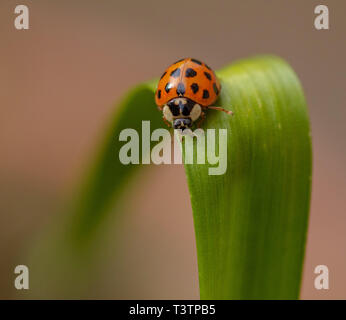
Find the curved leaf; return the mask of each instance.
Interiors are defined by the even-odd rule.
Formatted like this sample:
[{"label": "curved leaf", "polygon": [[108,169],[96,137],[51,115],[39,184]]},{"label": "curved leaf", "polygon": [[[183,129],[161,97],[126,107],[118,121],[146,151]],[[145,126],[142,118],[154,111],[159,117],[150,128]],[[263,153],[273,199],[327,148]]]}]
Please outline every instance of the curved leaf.
[{"label": "curved leaf", "polygon": [[221,113],[216,113],[207,119],[206,128],[228,128],[228,171],[222,176],[208,175],[208,165],[185,165],[193,210],[198,254],[201,299],[298,299],[304,254],[310,198],[311,172],[311,147],[309,123],[306,105],[302,90],[298,80],[291,68],[281,59],[273,57],[259,57],[241,61],[223,69],[219,74],[223,87],[219,104],[234,111],[233,118]]}]

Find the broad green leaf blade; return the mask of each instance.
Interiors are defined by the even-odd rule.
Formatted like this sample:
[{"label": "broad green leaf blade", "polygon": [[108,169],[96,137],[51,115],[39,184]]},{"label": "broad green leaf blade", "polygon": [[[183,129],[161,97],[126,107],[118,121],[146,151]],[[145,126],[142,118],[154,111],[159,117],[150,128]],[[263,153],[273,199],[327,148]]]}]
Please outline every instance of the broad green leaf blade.
[{"label": "broad green leaf blade", "polygon": [[222,84],[222,92],[218,104],[235,112],[231,118],[225,114],[209,111],[205,128],[228,128],[228,167],[224,176],[208,175],[208,165],[185,165],[193,211],[197,245],[200,288],[201,299],[295,299],[299,297],[299,293],[306,237],[310,197],[311,173],[311,147],[309,123],[305,100],[299,81],[290,67],[280,59],[273,57],[260,57],[238,62],[225,68],[218,73]]}]

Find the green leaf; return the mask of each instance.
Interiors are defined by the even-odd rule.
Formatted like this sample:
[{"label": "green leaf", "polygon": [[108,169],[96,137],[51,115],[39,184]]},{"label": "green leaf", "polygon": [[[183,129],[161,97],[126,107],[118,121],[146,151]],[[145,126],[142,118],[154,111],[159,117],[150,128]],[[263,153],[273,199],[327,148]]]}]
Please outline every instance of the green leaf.
[{"label": "green leaf", "polygon": [[[209,165],[185,165],[193,210],[197,247],[201,299],[298,299],[304,254],[310,197],[311,173],[311,147],[308,116],[302,89],[296,76],[290,67],[278,57],[264,56],[237,62],[217,72],[223,86],[218,104],[235,112],[233,117],[213,110],[209,111],[203,128],[227,128],[227,172],[223,175],[208,175]],[[119,160],[119,150],[125,143],[118,140],[121,129],[132,128],[141,133],[143,120],[151,120],[151,130],[164,126],[161,113],[157,111],[154,101],[155,81],[150,81],[137,87],[125,96],[112,119],[89,173],[83,180],[66,212],[66,217],[54,236],[48,237],[32,256],[38,287],[47,286],[38,293],[53,291],[52,287],[63,278],[66,285],[64,297],[77,280],[85,286],[90,276],[86,266],[95,260],[95,244],[100,237],[101,226],[106,223],[111,212],[120,217],[119,205],[125,197],[129,180],[134,178],[135,169],[146,165],[123,165]],[[118,209],[113,211],[115,203]],[[51,268],[54,263],[54,273]]]},{"label": "green leaf", "polygon": [[216,176],[208,175],[208,165],[185,165],[193,210],[197,245],[200,288],[201,299],[297,299],[299,294],[307,227],[310,198],[311,172],[311,144],[309,123],[306,105],[302,90],[298,80],[291,68],[283,60],[273,57],[260,57],[241,61],[225,68],[218,73],[222,84],[222,91],[219,105],[234,111],[234,116],[230,118],[221,112],[207,118],[206,128],[228,128],[228,168],[224,175]]}]

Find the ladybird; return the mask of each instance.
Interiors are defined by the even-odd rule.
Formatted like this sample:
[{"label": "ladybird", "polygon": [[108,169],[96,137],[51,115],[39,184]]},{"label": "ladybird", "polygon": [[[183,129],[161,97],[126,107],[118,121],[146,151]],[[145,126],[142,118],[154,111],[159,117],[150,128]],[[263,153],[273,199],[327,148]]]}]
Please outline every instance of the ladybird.
[{"label": "ladybird", "polygon": [[220,93],[221,87],[220,83],[213,70],[206,64],[196,59],[190,58],[186,58],[177,61],[167,68],[160,78],[155,95],[155,101],[159,110],[163,112],[163,119],[167,125],[176,129],[183,129],[191,128],[194,123],[199,119],[198,128],[205,118],[205,111],[208,109],[213,109],[225,112],[231,116],[233,113],[220,107],[213,106]]}]

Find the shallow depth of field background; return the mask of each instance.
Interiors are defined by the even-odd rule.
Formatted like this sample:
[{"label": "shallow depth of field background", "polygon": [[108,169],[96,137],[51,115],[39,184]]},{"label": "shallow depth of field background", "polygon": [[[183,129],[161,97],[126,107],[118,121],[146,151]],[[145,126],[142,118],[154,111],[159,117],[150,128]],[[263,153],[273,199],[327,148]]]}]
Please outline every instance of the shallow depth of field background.
[{"label": "shallow depth of field background", "polygon": [[[19,1],[7,0],[0,3],[0,290],[0,298],[27,297],[25,292],[15,293],[13,289],[14,267],[19,264],[26,264],[25,257],[34,240],[47,227],[89,162],[94,148],[113,109],[114,104],[126,90],[139,82],[158,77],[169,64],[182,57],[190,56],[203,60],[216,69],[237,59],[261,53],[273,53],[285,58],[293,67],[302,81],[311,115],[314,160],[311,210],[301,299],[346,299],[346,207],[345,203],[346,179],[345,171],[346,155],[345,139],[346,131],[345,51],[346,2],[337,0],[324,1],[300,0],[185,1],[179,0],[169,1],[89,1]],[[88,289],[90,298],[134,298],[143,299],[198,298],[198,277],[192,215],[183,167],[178,165],[150,166],[140,173],[128,196],[129,200],[121,222],[120,233],[112,240],[119,241],[118,255],[103,265],[97,285]],[[328,265],[330,272],[330,291],[318,291],[313,288],[314,267],[319,264]],[[317,31],[314,27],[314,7],[322,2],[328,5],[330,13],[330,31]],[[30,10],[30,31],[17,31],[14,27],[14,7],[19,4],[27,4]]]}]

